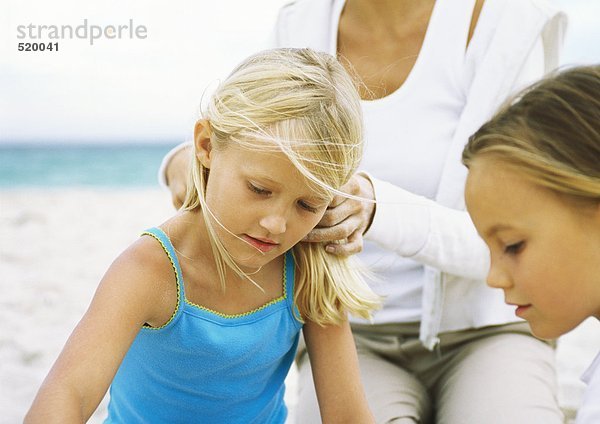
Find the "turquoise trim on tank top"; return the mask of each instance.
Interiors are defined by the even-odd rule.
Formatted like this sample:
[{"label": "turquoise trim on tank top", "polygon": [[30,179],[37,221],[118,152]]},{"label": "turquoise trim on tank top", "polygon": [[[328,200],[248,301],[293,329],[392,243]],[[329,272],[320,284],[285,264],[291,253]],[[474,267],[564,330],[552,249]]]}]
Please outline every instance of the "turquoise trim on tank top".
[{"label": "turquoise trim on tank top", "polygon": [[169,325],[175,318],[178,314],[181,308],[181,305],[185,298],[183,290],[182,273],[176,254],[175,250],[167,235],[160,228],[154,227],[143,232],[140,236],[149,235],[158,241],[167,255],[170,261],[174,271],[176,279],[177,293],[177,301],[175,309],[172,315],[168,321],[159,327],[154,327],[146,324],[141,328],[152,330],[159,330]]},{"label": "turquoise trim on tank top", "polygon": [[211,321],[217,321],[224,325],[250,321],[257,319],[276,311],[282,307],[289,307],[292,316],[300,327],[303,323],[300,319],[300,314],[293,301],[295,272],[292,250],[287,251],[284,255],[284,261],[282,281],[282,296],[271,300],[259,307],[249,311],[237,314],[225,314],[192,302],[186,298],[183,276],[175,249],[166,233],[157,226],[144,231],[141,235],[149,235],[158,241],[167,255],[172,265],[176,279],[178,299],[174,313],[168,321],[159,327],[144,325],[142,329],[155,330],[160,330],[171,324],[184,309],[189,312]]}]

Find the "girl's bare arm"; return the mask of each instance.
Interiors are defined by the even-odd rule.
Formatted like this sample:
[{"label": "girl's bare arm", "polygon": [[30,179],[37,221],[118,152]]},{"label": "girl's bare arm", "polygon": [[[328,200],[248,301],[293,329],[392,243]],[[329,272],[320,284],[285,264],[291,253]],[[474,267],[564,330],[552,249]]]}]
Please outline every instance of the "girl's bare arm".
[{"label": "girl's bare arm", "polygon": [[[147,240],[140,239],[113,263],[103,278],[86,313],[74,330],[42,385],[25,419],[25,423],[79,423],[87,421],[97,407],[107,390],[123,358],[143,324],[159,318],[157,314],[157,306],[165,303],[161,298],[161,283],[157,278],[163,274],[160,259],[156,265],[147,262],[153,255],[155,247],[150,246]],[[162,252],[163,260],[167,259]]]},{"label": "girl's bare arm", "polygon": [[349,324],[346,320],[343,324],[323,327],[308,321],[304,326],[303,332],[310,360],[322,420],[324,424],[339,423],[374,423],[374,419],[369,409],[361,382],[355,345]]}]

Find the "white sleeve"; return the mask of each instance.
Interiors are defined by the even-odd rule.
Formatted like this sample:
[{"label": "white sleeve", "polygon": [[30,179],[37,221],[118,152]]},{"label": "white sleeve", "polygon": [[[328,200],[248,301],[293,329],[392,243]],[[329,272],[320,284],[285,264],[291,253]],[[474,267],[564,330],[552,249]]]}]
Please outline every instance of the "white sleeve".
[{"label": "white sleeve", "polygon": [[[408,257],[447,273],[464,277],[470,279],[481,280],[485,278],[489,267],[489,250],[477,233],[467,212],[443,206],[430,199],[416,195],[398,187],[370,176],[374,189],[377,202],[375,216],[365,238],[404,257]],[[517,79],[513,85],[511,92],[518,91],[544,75],[544,47],[540,36],[524,63]]]},{"label": "white sleeve", "polygon": [[384,181],[371,178],[375,192],[377,202],[376,211],[372,224],[365,236],[367,240],[373,241],[385,248],[393,251],[401,256],[410,258],[448,273],[462,276],[471,279],[481,279],[485,277],[489,264],[489,256],[487,248],[477,233],[467,213],[440,205],[434,201],[414,194]]}]

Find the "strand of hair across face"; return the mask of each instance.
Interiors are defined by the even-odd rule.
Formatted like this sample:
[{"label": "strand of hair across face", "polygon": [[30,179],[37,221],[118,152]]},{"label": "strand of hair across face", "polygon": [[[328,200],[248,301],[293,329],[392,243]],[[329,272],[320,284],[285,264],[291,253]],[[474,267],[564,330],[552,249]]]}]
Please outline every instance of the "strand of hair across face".
[{"label": "strand of hair across face", "polygon": [[[261,251],[257,248],[242,238],[238,236],[229,230],[225,225],[221,223],[208,207],[204,200],[205,199],[201,199],[202,207],[220,227],[233,237],[243,242],[249,246],[253,248],[259,253],[264,256],[265,253]],[[243,271],[233,260],[230,255],[229,255],[233,262],[236,266],[238,273],[238,275],[243,276],[251,282],[264,293],[264,290],[256,281],[249,277],[249,276],[257,274],[262,268],[262,266],[258,267],[257,270],[250,273]],[[225,245],[221,247],[226,251]],[[217,239],[216,234],[214,239]],[[211,228],[209,231],[213,230]],[[247,257],[251,258],[252,256]]]}]

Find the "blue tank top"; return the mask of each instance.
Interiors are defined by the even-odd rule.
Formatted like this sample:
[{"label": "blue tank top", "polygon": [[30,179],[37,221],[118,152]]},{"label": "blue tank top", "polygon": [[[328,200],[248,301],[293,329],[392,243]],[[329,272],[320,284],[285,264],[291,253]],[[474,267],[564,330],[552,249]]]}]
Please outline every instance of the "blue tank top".
[{"label": "blue tank top", "polygon": [[288,411],[283,400],[285,388],[284,381],[294,358],[302,323],[296,319],[297,309],[293,303],[294,283],[294,261],[290,251],[285,254],[283,277],[283,296],[255,310],[237,315],[227,315],[193,304],[186,299],[181,270],[174,248],[165,233],[156,227],[143,233],[158,240],[171,261],[177,281],[178,299],[176,311],[166,324],[158,328],[143,326],[123,360],[111,385],[107,423],[244,423],[285,423]]}]

